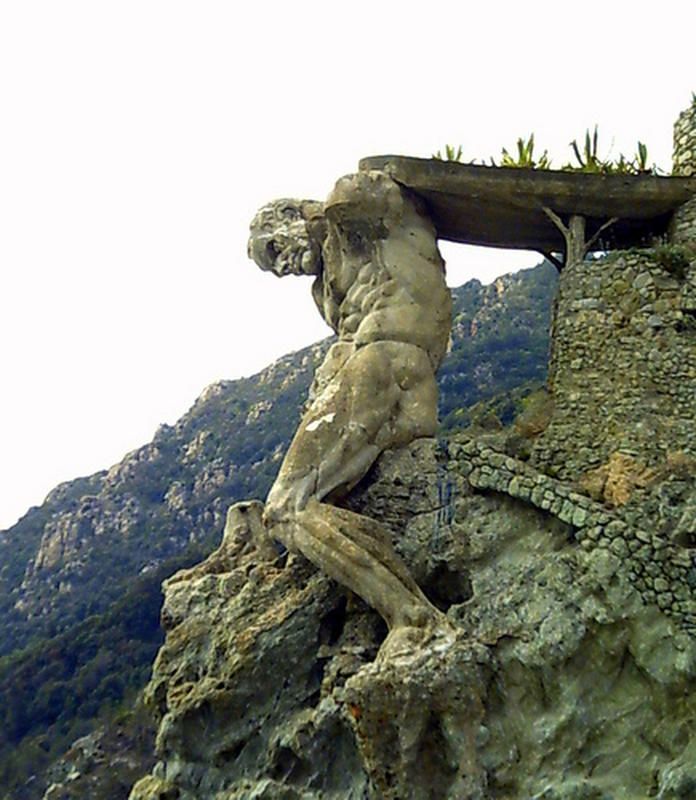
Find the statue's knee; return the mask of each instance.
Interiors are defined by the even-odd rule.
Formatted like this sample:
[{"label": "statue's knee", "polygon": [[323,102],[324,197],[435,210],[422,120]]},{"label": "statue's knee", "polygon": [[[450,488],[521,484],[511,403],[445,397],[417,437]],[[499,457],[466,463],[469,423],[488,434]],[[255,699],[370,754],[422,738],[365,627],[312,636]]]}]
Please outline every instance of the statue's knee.
[{"label": "statue's knee", "polygon": [[318,478],[317,469],[313,468],[299,477],[293,476],[288,480],[283,480],[282,469],[279,478],[271,489],[267,498],[264,515],[265,520],[269,523],[281,522],[303,510],[312,496],[316,496],[318,485]]},{"label": "statue's knee", "polygon": [[228,546],[235,543],[253,538],[259,529],[262,523],[263,504],[256,500],[236,502],[228,508],[223,536],[223,546]]},{"label": "statue's knee", "polygon": [[295,493],[288,487],[281,485],[276,485],[271,489],[266,502],[263,514],[263,519],[265,524],[269,528],[287,521],[295,511],[296,502]]},{"label": "statue's knee", "polygon": [[266,504],[263,514],[263,521],[265,525],[269,529],[287,519],[287,509],[285,505],[277,502],[272,502],[269,500]]}]

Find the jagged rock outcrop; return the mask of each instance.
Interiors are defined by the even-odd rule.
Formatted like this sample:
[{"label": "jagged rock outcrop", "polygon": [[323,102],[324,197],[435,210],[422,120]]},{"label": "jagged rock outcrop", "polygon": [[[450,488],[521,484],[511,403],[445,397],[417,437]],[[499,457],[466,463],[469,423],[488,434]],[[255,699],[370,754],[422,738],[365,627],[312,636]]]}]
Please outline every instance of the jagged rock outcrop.
[{"label": "jagged rock outcrop", "polygon": [[152,732],[142,708],[138,705],[132,714],[124,715],[108,724],[97,728],[87,735],[76,740],[62,758],[53,763],[48,771],[46,788],[41,800],[93,800],[97,798],[119,798],[127,794],[133,782],[142,771],[144,761],[153,762],[152,753],[153,742]]},{"label": "jagged rock outcrop", "polygon": [[[168,636],[156,662],[148,695],[161,720],[157,744],[161,763],[133,789],[131,800],[266,798],[545,798],[686,798],[696,786],[693,680],[696,675],[696,641],[680,624],[643,597],[624,559],[605,541],[581,535],[583,528],[602,507],[578,493],[554,503],[554,481],[525,498],[513,473],[533,478],[533,469],[502,453],[504,435],[487,439],[420,440],[404,450],[386,454],[350,499],[350,507],[380,519],[391,529],[395,545],[432,601],[447,613],[458,629],[457,640],[388,661],[374,660],[385,630],[378,616],[298,558],[279,555],[273,563],[261,558],[241,526],[229,528],[218,555],[168,582],[163,617]],[[642,491],[645,508],[675,480],[670,477]],[[694,497],[694,476],[681,476],[682,490]],[[587,511],[581,522],[576,508]]]}]

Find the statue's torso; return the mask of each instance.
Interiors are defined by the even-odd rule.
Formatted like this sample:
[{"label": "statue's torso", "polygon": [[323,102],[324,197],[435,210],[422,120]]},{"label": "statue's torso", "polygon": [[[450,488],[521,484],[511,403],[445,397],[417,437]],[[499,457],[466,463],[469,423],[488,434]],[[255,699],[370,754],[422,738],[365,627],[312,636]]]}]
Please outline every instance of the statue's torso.
[{"label": "statue's torso", "polygon": [[444,265],[437,249],[434,233],[427,222],[414,213],[415,224],[398,228],[384,238],[364,238],[350,228],[331,226],[324,248],[324,268],[315,288],[315,298],[322,314],[343,342],[353,342],[358,346],[379,341],[397,341],[415,345],[427,351],[434,369],[438,367],[447,349],[451,324],[451,296],[445,282]]}]

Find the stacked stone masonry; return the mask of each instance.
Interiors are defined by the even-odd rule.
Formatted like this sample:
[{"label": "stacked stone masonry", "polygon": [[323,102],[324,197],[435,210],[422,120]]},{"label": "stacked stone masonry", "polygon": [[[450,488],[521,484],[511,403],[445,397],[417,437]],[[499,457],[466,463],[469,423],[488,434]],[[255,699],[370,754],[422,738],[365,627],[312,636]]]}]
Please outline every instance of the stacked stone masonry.
[{"label": "stacked stone masonry", "polygon": [[562,272],[552,333],[552,349],[549,370],[549,387],[555,406],[549,426],[535,444],[531,462],[541,470],[565,480],[578,480],[583,473],[605,464],[613,453],[619,452],[638,459],[649,467],[659,467],[674,453],[696,456],[696,320],[692,308],[693,291],[680,253],[667,245],[658,248],[611,253],[608,257],[571,264]]},{"label": "stacked stone masonry", "polygon": [[674,126],[673,169],[673,174],[688,177],[696,175],[696,100],[692,105],[680,114]]},{"label": "stacked stone masonry", "polygon": [[673,218],[671,225],[670,241],[674,244],[690,247],[692,251],[692,262],[694,261],[693,254],[693,249],[696,248],[696,197],[687,202],[677,210]]},{"label": "stacked stone masonry", "polygon": [[[691,177],[696,175],[696,100],[691,106],[680,115],[674,127],[673,172],[675,176]],[[679,209],[673,218],[671,238],[674,243],[696,246],[696,197]]]},{"label": "stacked stone masonry", "polygon": [[611,510],[574,490],[570,485],[543,474],[527,464],[473,439],[460,438],[449,447],[450,456],[458,461],[471,486],[478,490],[498,492],[526,502],[552,515],[573,528],[575,540],[585,549],[604,548],[624,560],[629,578],[646,603],[655,604],[691,634],[696,634],[696,554],[686,548],[675,545],[623,518],[620,511]]}]

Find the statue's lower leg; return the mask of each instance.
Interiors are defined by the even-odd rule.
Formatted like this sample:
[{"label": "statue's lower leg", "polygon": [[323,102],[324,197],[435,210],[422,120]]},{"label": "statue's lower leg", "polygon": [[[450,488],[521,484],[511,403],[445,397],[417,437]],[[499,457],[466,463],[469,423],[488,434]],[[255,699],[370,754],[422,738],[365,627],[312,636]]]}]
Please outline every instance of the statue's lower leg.
[{"label": "statue's lower leg", "polygon": [[357,594],[384,618],[390,633],[383,649],[393,651],[397,641],[401,643],[395,649],[412,649],[416,644],[435,636],[451,633],[452,627],[444,615],[428,601],[393,548],[386,532],[375,520],[312,499],[303,510],[290,515],[272,529],[272,534],[285,541],[290,548],[298,551],[328,575]]}]

